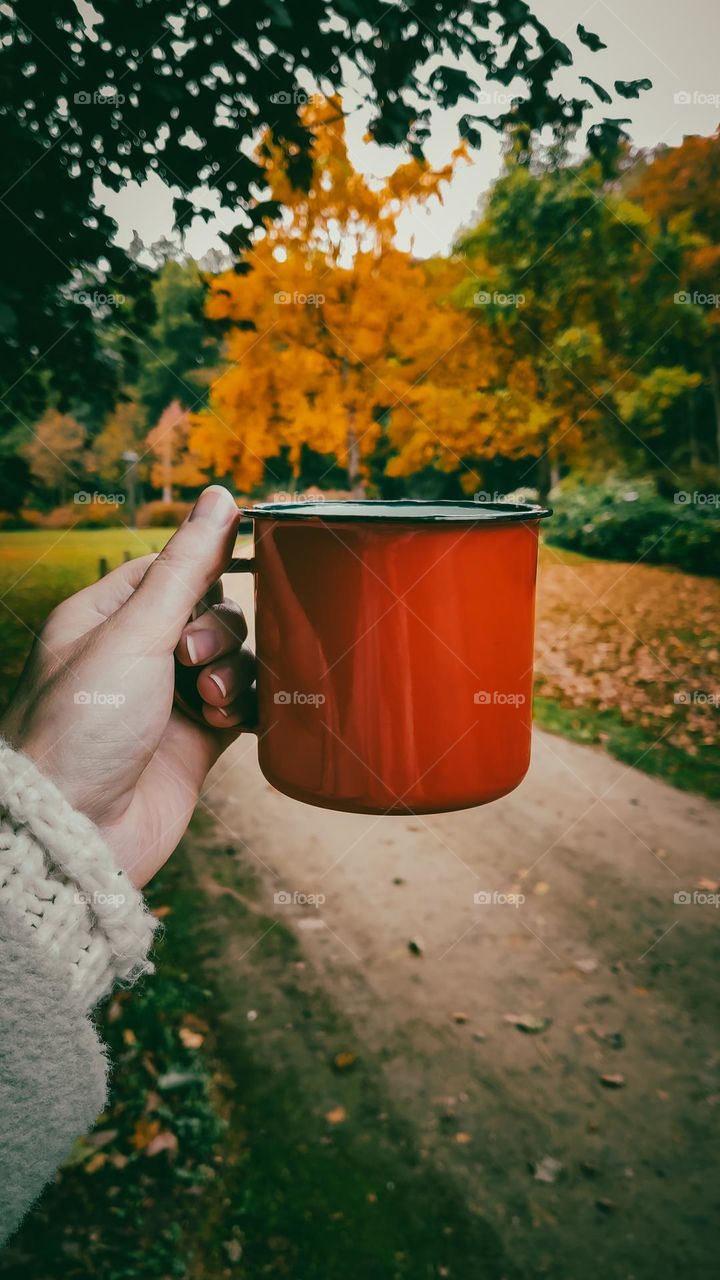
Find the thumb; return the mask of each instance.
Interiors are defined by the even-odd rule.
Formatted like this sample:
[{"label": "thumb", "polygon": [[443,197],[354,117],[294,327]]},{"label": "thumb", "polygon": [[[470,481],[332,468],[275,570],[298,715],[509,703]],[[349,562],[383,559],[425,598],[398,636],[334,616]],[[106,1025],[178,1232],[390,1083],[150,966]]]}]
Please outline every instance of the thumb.
[{"label": "thumb", "polygon": [[214,484],[203,491],[187,519],[152,563],[131,597],[115,616],[117,625],[135,628],[143,643],[173,652],[194,607],[227,568],[232,556],[240,514],[234,499],[227,489]]}]

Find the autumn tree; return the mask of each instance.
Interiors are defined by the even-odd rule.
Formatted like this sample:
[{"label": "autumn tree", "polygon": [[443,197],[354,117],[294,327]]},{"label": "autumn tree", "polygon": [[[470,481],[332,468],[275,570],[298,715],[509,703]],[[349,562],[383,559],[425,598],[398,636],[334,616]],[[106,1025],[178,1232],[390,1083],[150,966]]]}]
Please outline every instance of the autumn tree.
[{"label": "autumn tree", "polygon": [[23,449],[33,476],[62,504],[68,500],[70,492],[78,488],[85,473],[85,452],[87,436],[86,428],[71,416],[50,408],[36,425]]},{"label": "autumn tree", "polygon": [[[143,442],[146,431],[146,415],[142,406],[130,392],[128,398],[120,400],[105,420],[100,430],[93,440],[89,452],[89,457],[92,468],[102,483],[116,484],[122,486],[125,482],[128,464],[124,455],[142,452]],[[138,473],[138,479],[145,479],[148,468],[141,463]]]},{"label": "autumn tree", "polygon": [[166,406],[157,423],[147,435],[146,446],[155,459],[151,472],[151,482],[154,487],[162,490],[163,501],[169,502],[173,501],[175,487],[192,487],[202,485],[207,479],[189,447],[190,418],[188,412],[184,410],[179,400],[175,399]]},{"label": "autumn tree", "polygon": [[[674,301],[689,233],[660,227],[649,211],[606,182],[596,162],[584,159],[580,163],[510,168],[491,189],[480,225],[462,239],[457,249],[472,274],[458,290],[458,302],[484,318],[502,348],[500,394],[517,411],[487,446],[506,456],[536,460],[527,470],[544,494],[566,467],[581,460],[593,464],[631,460],[635,467],[655,469],[688,459],[687,412],[697,383],[694,361],[687,359],[692,316]],[[528,416],[518,411],[525,397]]]},{"label": "autumn tree", "polygon": [[[0,148],[3,158],[3,202],[0,208],[0,331],[8,339],[0,348],[0,380],[7,391],[0,409],[2,427],[41,416],[48,385],[66,400],[81,396],[91,362],[95,381],[110,395],[115,370],[99,358],[95,315],[74,286],[81,274],[96,275],[96,287],[134,299],[134,331],[148,322],[147,274],[114,243],[116,226],[97,201],[99,183],[116,191],[153,173],[176,193],[174,212],[179,228],[207,212],[196,204],[198,191],[210,186],[224,208],[238,211],[238,223],[228,237],[234,253],[268,212],[253,198],[263,174],[248,145],[260,128],[271,126],[298,186],[309,183],[311,133],[299,114],[308,78],[324,92],[339,92],[347,73],[370,105],[370,132],[379,145],[405,145],[419,155],[428,136],[431,105],[467,104],[460,130],[475,145],[486,125],[502,128],[512,114],[530,130],[578,127],[591,106],[584,88],[567,76],[574,50],[547,27],[525,0],[491,0],[468,7],[466,0],[413,0],[413,7],[376,0],[263,0],[169,6],[165,0],[94,0],[94,4],[16,2],[0,6]],[[477,114],[487,80],[519,90],[494,120]],[[590,126],[590,141],[599,147],[618,138],[617,116]],[[579,25],[572,43],[593,51],[606,47],[598,36]],[[638,96],[635,82],[615,82],[619,97]],[[552,84],[559,68],[566,71],[562,92]]]},{"label": "autumn tree", "polygon": [[[661,149],[647,157],[638,157],[634,177],[628,184],[629,192],[656,221],[663,240],[679,244],[673,293],[675,304],[674,341],[679,349],[677,358],[692,369],[701,392],[691,402],[688,418],[692,461],[701,463],[703,452],[720,466],[720,290],[718,284],[720,265],[720,129],[708,137],[688,135],[678,147]],[[712,422],[712,433],[705,428]]]},{"label": "autumn tree", "polygon": [[261,482],[266,461],[287,448],[293,472],[298,477],[304,446],[336,458],[346,468],[352,490],[363,491],[368,459],[384,430],[404,439],[404,475],[431,464],[439,453],[446,469],[458,467],[460,459],[442,442],[469,413],[468,389],[490,385],[491,347],[465,346],[473,323],[452,304],[450,295],[458,277],[452,264],[422,264],[393,245],[399,211],[438,196],[462,154],[438,171],[418,159],[402,164],[383,184],[372,184],[354,170],[348,159],[341,105],[336,98],[309,106],[307,117],[314,131],[313,179],[307,192],[292,186],[281,149],[267,136],[261,148],[268,190],[286,211],[281,221],[267,221],[265,232],[235,270],[211,281],[208,315],[229,325],[226,347],[228,365],[211,388],[208,410],[196,417],[191,443],[203,462],[247,490]]}]

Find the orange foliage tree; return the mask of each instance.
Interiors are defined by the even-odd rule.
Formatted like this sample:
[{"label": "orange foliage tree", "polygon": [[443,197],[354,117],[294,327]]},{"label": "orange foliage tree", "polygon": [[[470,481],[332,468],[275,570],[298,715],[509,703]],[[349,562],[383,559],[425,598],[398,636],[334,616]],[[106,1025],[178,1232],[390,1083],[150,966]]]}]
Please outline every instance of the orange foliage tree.
[{"label": "orange foliage tree", "polygon": [[172,400],[162,413],[157,423],[147,435],[146,446],[155,458],[151,473],[151,482],[154,487],[162,489],[163,501],[172,502],[174,486],[193,487],[204,483],[207,479],[189,445],[190,417],[178,400]]},{"label": "orange foliage tree", "polygon": [[[125,453],[140,451],[146,428],[146,419],[142,405],[134,399],[120,400],[105,420],[100,431],[93,439],[90,451],[90,460],[93,470],[102,482],[120,484],[123,488],[126,483],[128,464],[124,457]],[[137,469],[138,479],[145,480],[148,467],[142,460]]]},{"label": "orange foliage tree", "polygon": [[232,477],[237,486],[248,490],[262,481],[265,462],[286,447],[295,478],[299,475],[303,445],[334,457],[346,468],[352,489],[362,492],[369,458],[383,431],[389,433],[400,456],[391,462],[394,474],[406,474],[441,460],[441,468],[454,471],[462,462],[450,441],[477,410],[472,397],[491,385],[494,375],[492,345],[466,341],[475,322],[453,305],[450,296],[457,283],[457,266],[439,261],[419,262],[393,246],[399,212],[439,196],[461,154],[439,171],[413,159],[401,166],[381,185],[369,182],[349,163],[341,105],[336,99],[308,106],[307,119],[315,136],[313,181],[307,193],[291,186],[282,154],[268,137],[261,148],[270,197],[284,206],[284,217],[271,224],[236,269],[212,280],[207,308],[211,318],[229,322],[226,351],[228,365],[211,387],[208,409],[195,416],[190,443],[205,466]]},{"label": "orange foliage tree", "polygon": [[85,469],[86,428],[70,415],[61,413],[55,409],[49,409],[35,427],[31,438],[24,447],[23,451],[33,475],[48,489],[53,490],[59,503],[66,503],[71,489],[76,489]]}]

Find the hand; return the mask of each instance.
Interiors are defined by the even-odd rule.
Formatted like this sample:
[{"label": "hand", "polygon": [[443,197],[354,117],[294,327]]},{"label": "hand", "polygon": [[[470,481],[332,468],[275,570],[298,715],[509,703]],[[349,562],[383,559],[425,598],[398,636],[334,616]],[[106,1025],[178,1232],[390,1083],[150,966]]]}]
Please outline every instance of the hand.
[{"label": "hand", "polygon": [[[146,883],[174,850],[188,824],[207,773],[222,752],[254,718],[254,658],[242,645],[248,631],[241,611],[232,601],[223,602],[220,575],[229,565],[240,515],[229,491],[213,485],[202,493],[191,513],[160,554],[130,561],[54,609],[31,653],[16,692],[0,726],[10,744],[24,751],[57,785],[70,803],[95,821],[118,862],[138,887]],[[195,668],[205,724],[195,723],[174,707],[174,655],[186,666]]]}]

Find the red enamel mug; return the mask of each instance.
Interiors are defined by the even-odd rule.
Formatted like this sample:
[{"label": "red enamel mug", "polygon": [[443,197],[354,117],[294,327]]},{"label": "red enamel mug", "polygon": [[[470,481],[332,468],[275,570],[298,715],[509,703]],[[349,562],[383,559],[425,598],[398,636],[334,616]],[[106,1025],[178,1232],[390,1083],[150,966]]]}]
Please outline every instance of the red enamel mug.
[{"label": "red enamel mug", "polygon": [[264,776],[277,790],[308,804],[351,812],[393,814],[445,812],[485,804],[515,789],[526,773],[530,759],[534,617],[539,521],[551,512],[528,504],[400,501],[262,503],[244,512],[254,520],[254,560],[234,564],[255,572],[259,763]]}]

